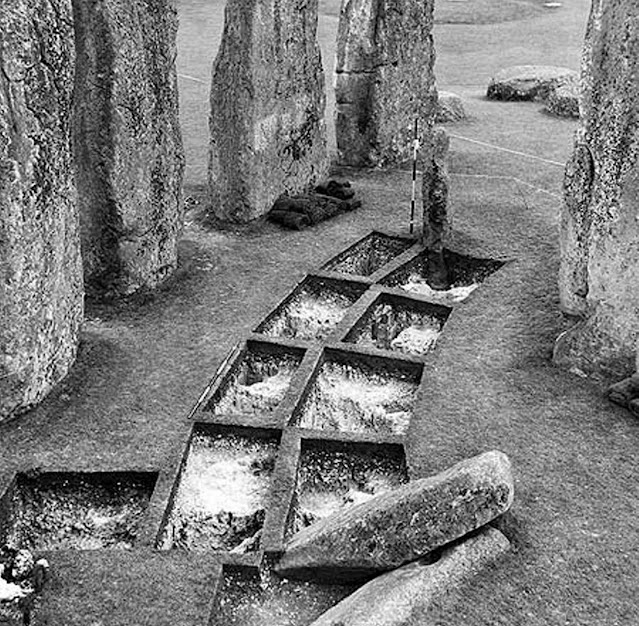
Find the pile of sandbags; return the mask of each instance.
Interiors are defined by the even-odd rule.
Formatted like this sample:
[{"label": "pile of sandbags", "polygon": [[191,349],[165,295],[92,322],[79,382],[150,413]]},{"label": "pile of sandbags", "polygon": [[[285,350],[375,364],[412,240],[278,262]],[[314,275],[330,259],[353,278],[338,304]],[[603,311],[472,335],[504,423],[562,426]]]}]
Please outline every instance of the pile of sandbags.
[{"label": "pile of sandbags", "polygon": [[285,193],[278,197],[268,215],[269,220],[289,228],[299,230],[318,223],[342,213],[351,211],[361,206],[361,201],[354,198],[355,194],[348,181],[339,181],[332,179],[325,183],[318,185],[313,193],[290,196]]}]

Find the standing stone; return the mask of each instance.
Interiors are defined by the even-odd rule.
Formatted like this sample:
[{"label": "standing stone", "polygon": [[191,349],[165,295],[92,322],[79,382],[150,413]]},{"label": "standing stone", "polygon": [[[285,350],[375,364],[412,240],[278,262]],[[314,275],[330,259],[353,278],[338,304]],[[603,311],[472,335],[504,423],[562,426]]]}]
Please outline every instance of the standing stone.
[{"label": "standing stone", "polygon": [[420,134],[428,138],[436,110],[437,100],[433,69],[435,54],[431,32],[433,21],[433,0],[345,0],[342,6],[338,32],[336,70],[336,136],[339,161],[348,165],[361,166],[395,164],[409,160],[412,152],[414,120],[420,119]]},{"label": "standing stone", "polygon": [[172,0],[73,0],[77,48],[76,92],[74,102],[74,145],[76,157],[84,268],[87,290],[101,294],[129,294],[143,287],[154,287],[173,272],[177,262],[177,242],[182,226],[181,190],[184,162],[179,122],[177,80],[175,65],[176,51],[177,13]]},{"label": "standing stone", "polygon": [[83,315],[83,292],[79,233],[70,141],[70,120],[74,65],[74,53],[71,8],[68,0],[2,0],[0,7],[0,202],[0,420],[39,402],[52,387],[66,375],[76,356],[79,326]]},{"label": "standing stone", "polygon": [[209,182],[212,210],[219,219],[235,222],[249,222],[268,212],[276,198],[285,192],[297,194],[313,186],[327,173],[324,78],[317,35],[318,1],[282,2],[278,0],[229,0],[226,7],[223,38],[214,66],[211,94]]},{"label": "standing stone", "polygon": [[582,321],[558,338],[554,356],[557,363],[589,375],[611,375],[620,380],[634,371],[635,346],[639,335],[639,221],[636,216],[639,199],[639,57],[639,5],[621,0],[595,0],[592,5],[583,52],[581,84],[581,120],[572,156],[566,167],[561,232],[561,263],[559,281],[561,303],[564,310],[582,317]]},{"label": "standing stone", "polygon": [[510,461],[506,455],[498,451],[491,451],[459,463],[438,475],[408,483],[400,488],[378,495],[363,503],[329,516],[296,533],[287,545],[276,570],[283,577],[323,579],[335,582],[366,578],[375,573],[392,569],[414,560],[479,528],[509,509],[515,496]]},{"label": "standing stone", "polygon": [[311,626],[413,626],[417,624],[424,624],[423,620],[434,603],[462,585],[490,563],[509,550],[511,542],[495,528],[485,527],[479,533],[445,549],[439,560],[432,564],[426,559],[413,562],[375,578],[323,614]]}]

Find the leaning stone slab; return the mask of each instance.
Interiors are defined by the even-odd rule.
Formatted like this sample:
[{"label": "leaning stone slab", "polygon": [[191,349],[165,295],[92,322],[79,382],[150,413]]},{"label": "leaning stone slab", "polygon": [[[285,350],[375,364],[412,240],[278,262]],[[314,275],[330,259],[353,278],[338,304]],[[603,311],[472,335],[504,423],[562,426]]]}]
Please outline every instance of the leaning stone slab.
[{"label": "leaning stone slab", "polygon": [[578,77],[577,72],[566,68],[547,66],[524,65],[510,67],[501,71],[492,78],[487,89],[487,98],[497,100],[541,100],[548,96],[551,90],[558,86]]},{"label": "leaning stone slab", "polygon": [[322,615],[310,626],[412,626],[426,617],[433,602],[449,593],[470,579],[487,565],[509,550],[510,542],[499,530],[487,527],[474,536],[469,537],[457,544],[444,550],[439,560],[431,565],[426,559],[413,562],[375,578]]},{"label": "leaning stone slab", "polygon": [[639,274],[639,222],[637,218],[637,204],[639,196],[639,80],[639,57],[633,52],[639,44],[639,4],[615,0],[604,2],[597,0],[592,4],[582,58],[581,118],[574,145],[573,153],[566,166],[560,236],[561,254],[559,281],[560,302],[565,311],[582,317],[581,321],[557,339],[554,356],[555,363],[587,375],[623,379],[635,371],[635,351],[639,334],[639,290],[636,285]]},{"label": "leaning stone slab", "polygon": [[411,482],[400,488],[377,496],[366,502],[325,518],[294,535],[286,547],[277,567],[278,574],[292,578],[315,578],[344,581],[365,578],[379,572],[395,568],[424,556],[435,549],[455,540],[484,525],[507,510],[512,503],[514,492],[510,462],[504,453],[492,451],[464,461],[435,476]]},{"label": "leaning stone slab", "polygon": [[550,90],[548,95],[545,100],[545,107],[548,112],[559,117],[575,118],[579,118],[579,81],[575,79],[569,81]]},{"label": "leaning stone slab", "polygon": [[314,0],[299,3],[274,0],[229,0],[226,7],[224,33],[213,71],[211,98],[209,165],[209,185],[212,210],[219,219],[235,222],[249,222],[267,213],[277,197],[284,193],[294,195],[314,186],[327,173],[324,78],[317,35],[318,3]]},{"label": "leaning stone slab", "polygon": [[467,119],[467,114],[464,105],[463,99],[455,93],[443,91],[438,91],[437,108],[435,118],[435,124],[458,122]]},{"label": "leaning stone slab", "polygon": [[177,242],[183,223],[181,192],[184,161],[179,121],[177,79],[175,66],[176,50],[177,14],[172,0],[73,0],[77,42],[77,68],[74,110],[74,132],[85,278],[88,291],[104,294],[129,294],[143,287],[154,287],[170,275],[177,265]]},{"label": "leaning stone slab", "polygon": [[412,150],[415,118],[419,119],[420,135],[428,137],[436,107],[436,93],[433,74],[434,50],[431,32],[433,21],[433,0],[345,0],[341,11],[338,32],[336,59],[336,138],[339,161],[352,166],[382,165],[400,163],[410,159]]},{"label": "leaning stone slab", "polygon": [[0,420],[38,403],[52,387],[66,375],[76,356],[79,328],[83,314],[83,294],[79,231],[70,137],[70,120],[74,67],[73,27],[70,5],[64,0],[3,0],[0,6],[0,216]]}]

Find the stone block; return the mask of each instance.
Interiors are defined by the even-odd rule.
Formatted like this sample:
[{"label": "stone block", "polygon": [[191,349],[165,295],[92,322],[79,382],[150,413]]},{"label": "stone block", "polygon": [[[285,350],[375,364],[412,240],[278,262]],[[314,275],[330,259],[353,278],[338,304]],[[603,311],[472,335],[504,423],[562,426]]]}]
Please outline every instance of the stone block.
[{"label": "stone block", "polygon": [[438,96],[436,115],[434,120],[436,124],[449,123],[461,121],[468,119],[463,100],[459,95],[451,92],[439,91]]},{"label": "stone block", "polygon": [[559,285],[562,308],[569,313],[581,316],[581,321],[559,337],[555,346],[555,362],[584,374],[619,380],[635,372],[635,351],[639,334],[639,291],[636,287],[639,274],[639,222],[637,218],[637,204],[639,196],[639,80],[639,58],[631,52],[639,43],[639,5],[616,0],[605,2],[598,0],[592,4],[582,58],[581,118],[572,155],[566,166],[560,238],[561,250]]},{"label": "stone block", "polygon": [[525,65],[510,67],[500,71],[491,79],[486,93],[489,99],[510,101],[515,100],[544,100],[554,88],[567,82],[578,78],[578,73],[570,69],[560,67],[548,66]]},{"label": "stone block", "polygon": [[327,172],[324,78],[317,36],[317,0],[310,0],[301,5],[273,0],[229,0],[226,8],[224,33],[213,71],[211,98],[209,165],[209,185],[212,211],[221,220],[246,223],[268,213],[276,198],[285,193],[292,195],[303,192],[321,180]]},{"label": "stone block", "polygon": [[381,575],[369,582],[322,615],[311,626],[411,626],[426,617],[432,604],[465,583],[487,565],[509,550],[511,544],[502,533],[494,528],[486,527],[477,534],[469,537],[444,550],[439,560],[431,564],[428,559],[418,560]]},{"label": "stone block", "polygon": [[573,79],[550,90],[548,95],[545,100],[545,109],[552,114],[560,117],[575,118],[579,118],[579,80]]},{"label": "stone block", "polygon": [[459,463],[435,476],[411,482],[395,490],[378,495],[363,503],[327,517],[302,530],[291,538],[277,566],[278,575],[293,578],[309,578],[342,581],[365,579],[377,573],[392,569],[418,559],[484,525],[510,508],[514,493],[510,463],[506,455],[497,451],[491,451]]},{"label": "stone block", "polygon": [[431,34],[433,2],[416,0],[405,2],[398,0],[346,0],[342,7],[338,31],[336,67],[336,136],[339,161],[345,164],[359,166],[395,164],[409,161],[412,153],[414,120],[418,118],[422,137],[428,137],[435,113],[436,101],[433,70],[434,48]]},{"label": "stone block", "polygon": [[70,139],[70,120],[75,57],[70,6],[65,0],[3,0],[0,9],[0,206],[0,420],[38,403],[52,387],[66,375],[76,356],[79,326],[83,316],[83,292],[79,229]]},{"label": "stone block", "polygon": [[76,157],[85,280],[89,292],[100,294],[129,294],[143,287],[154,287],[170,275],[177,265],[177,242],[183,223],[181,192],[184,163],[179,117],[176,67],[177,12],[172,0],[73,0],[77,53],[76,91],[74,101],[74,148]]}]

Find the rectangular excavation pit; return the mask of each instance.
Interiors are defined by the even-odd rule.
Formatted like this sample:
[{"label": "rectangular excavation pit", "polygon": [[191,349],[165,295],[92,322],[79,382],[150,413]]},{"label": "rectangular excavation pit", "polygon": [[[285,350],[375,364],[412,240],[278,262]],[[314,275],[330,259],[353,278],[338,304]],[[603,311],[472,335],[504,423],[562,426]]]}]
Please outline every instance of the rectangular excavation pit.
[{"label": "rectangular excavation pit", "polygon": [[423,366],[417,363],[327,348],[304,393],[303,397],[294,414],[294,422],[298,427],[337,432],[372,433],[383,435],[403,435],[407,430],[412,413],[412,408],[419,385]]},{"label": "rectangular excavation pit", "polygon": [[346,312],[368,287],[359,283],[310,276],[305,279],[257,328],[256,332],[269,336],[310,341],[317,341],[325,339],[332,332],[342,319]]},{"label": "rectangular excavation pit", "polygon": [[293,374],[299,366],[305,353],[304,349],[292,348],[264,342],[248,341],[246,347],[239,353],[205,407],[204,411],[210,411],[217,415],[248,415],[273,413],[284,397],[289,387]]},{"label": "rectangular excavation pit", "polygon": [[332,259],[321,268],[325,270],[360,276],[370,276],[385,265],[414,245],[416,241],[377,232],[373,232]]},{"label": "rectangular excavation pit", "polygon": [[423,355],[432,350],[452,309],[444,306],[388,294],[381,294],[367,310],[345,337],[344,341],[368,347],[410,354]]},{"label": "rectangular excavation pit", "polygon": [[498,260],[477,258],[464,255],[445,249],[443,254],[443,258],[448,277],[448,289],[436,289],[431,286],[434,269],[434,263],[428,259],[428,253],[424,251],[379,281],[384,286],[400,288],[410,293],[423,296],[434,302],[450,305],[463,301],[491,274],[500,269],[506,263]]},{"label": "rectangular excavation pit", "polygon": [[178,476],[158,543],[160,549],[208,550],[244,553],[258,551],[271,479],[279,445],[280,431],[198,424],[194,428],[189,447]]},{"label": "rectangular excavation pit", "polygon": [[338,511],[366,501],[375,496],[396,488],[409,481],[403,445],[397,444],[379,444],[359,442],[347,442],[320,440],[302,440],[302,447],[298,467],[293,503],[287,526],[287,534],[291,535],[318,520]]},{"label": "rectangular excavation pit", "polygon": [[356,590],[358,586],[350,585],[319,584],[308,582],[298,582],[279,578],[264,568],[225,565],[212,610],[209,626],[307,626],[316,620],[321,615]]},{"label": "rectangular excavation pit", "polygon": [[140,525],[148,506],[158,474],[150,472],[111,472],[99,473],[36,472],[19,474],[7,493],[4,503],[8,510],[5,518],[2,542],[33,550],[55,550],[130,549],[134,547]]}]

